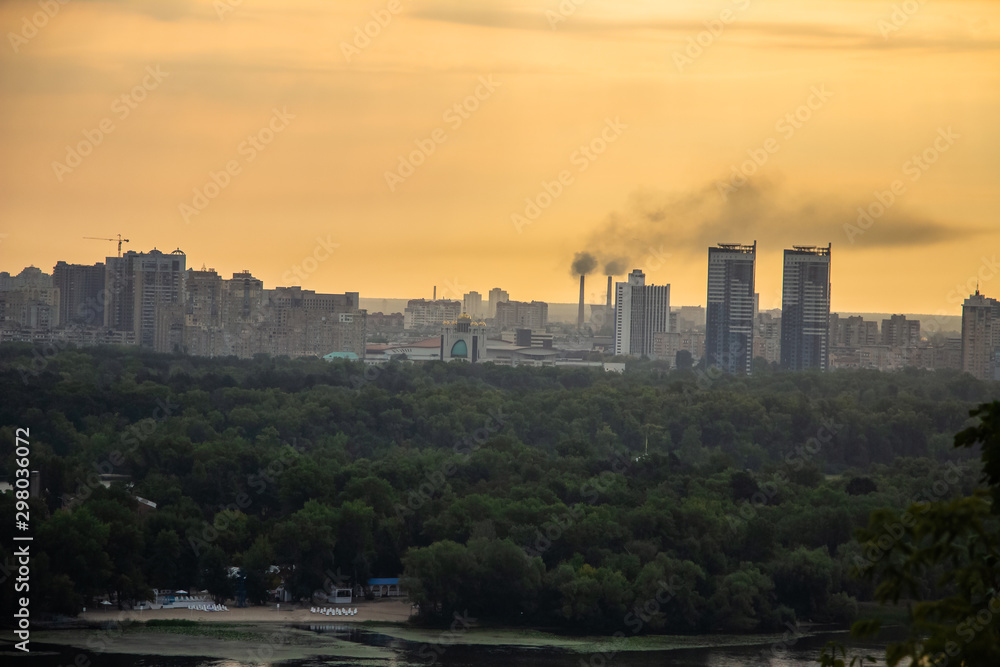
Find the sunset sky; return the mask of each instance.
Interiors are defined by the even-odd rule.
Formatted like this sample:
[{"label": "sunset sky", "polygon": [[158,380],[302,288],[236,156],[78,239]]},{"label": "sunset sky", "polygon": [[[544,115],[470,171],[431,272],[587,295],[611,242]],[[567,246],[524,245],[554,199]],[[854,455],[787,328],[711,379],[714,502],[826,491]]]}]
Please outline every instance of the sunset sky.
[{"label": "sunset sky", "polygon": [[[579,285],[568,269],[578,250],[647,270],[647,281],[670,284],[672,305],[705,304],[707,245],[758,241],[757,280],[763,308],[780,306],[781,249],[833,243],[833,310],[960,314],[960,294],[980,276],[983,293],[1000,297],[1000,2],[721,0],[563,0],[258,0],[50,1],[48,17],[37,0],[0,2],[0,147],[0,270],[102,261],[115,246],[81,237],[128,236],[132,251],[183,249],[194,269],[206,265],[226,275],[247,268],[272,288],[322,246],[337,243],[327,259],[292,284],[327,292],[359,291],[365,297],[427,297],[501,286],[515,299],[574,302]],[[859,206],[880,211],[876,191],[891,205],[865,229],[856,228]],[[604,278],[590,280],[589,301],[603,300]],[[531,221],[527,198],[546,204]],[[422,163],[400,171],[400,158]]]}]

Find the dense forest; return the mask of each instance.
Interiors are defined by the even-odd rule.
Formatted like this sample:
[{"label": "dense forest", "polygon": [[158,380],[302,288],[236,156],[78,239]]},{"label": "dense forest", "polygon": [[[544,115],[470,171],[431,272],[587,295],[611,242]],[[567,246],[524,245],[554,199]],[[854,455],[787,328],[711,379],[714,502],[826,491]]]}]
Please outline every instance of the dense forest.
[{"label": "dense forest", "polygon": [[[123,605],[149,597],[152,589],[205,588],[221,600],[236,592],[229,568],[242,567],[248,599],[260,603],[281,582],[300,600],[317,591],[399,575],[427,621],[465,611],[481,621],[599,632],[736,632],[769,630],[797,620],[846,622],[856,617],[858,602],[874,599],[875,583],[849,574],[875,566],[882,556],[877,533],[864,543],[853,538],[877,509],[898,515],[914,502],[944,500],[972,494],[982,473],[978,450],[953,448],[954,434],[974,423],[969,410],[1000,395],[1000,385],[945,371],[782,373],[762,369],[752,377],[728,377],[700,369],[669,371],[652,361],[630,361],[624,375],[583,368],[505,368],[488,364],[398,363],[366,368],[360,362],[260,358],[250,361],[180,357],[114,349],[65,350],[43,358],[29,346],[0,347],[2,476],[13,482],[15,428],[30,429],[31,469],[40,471],[42,495],[30,502],[35,544],[31,591],[35,611],[73,614],[103,595]],[[3,522],[0,557],[8,577],[13,522]],[[0,515],[14,516],[13,494],[0,494]],[[98,475],[119,475],[109,489]],[[12,602],[4,585],[4,615]]]}]

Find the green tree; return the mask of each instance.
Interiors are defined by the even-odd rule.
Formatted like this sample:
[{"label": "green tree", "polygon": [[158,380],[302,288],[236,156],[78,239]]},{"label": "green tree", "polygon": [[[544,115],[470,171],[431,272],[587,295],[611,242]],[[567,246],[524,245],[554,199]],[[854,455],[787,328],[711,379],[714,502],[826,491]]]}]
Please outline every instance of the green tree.
[{"label": "green tree", "polygon": [[785,620],[792,616],[787,610],[781,610],[777,608],[773,582],[770,577],[749,563],[742,563],[738,570],[721,577],[714,595],[710,599],[708,604],[715,628],[728,632],[747,632],[776,629]]},{"label": "green tree", "polygon": [[475,559],[466,546],[449,540],[442,540],[427,547],[410,549],[403,558],[404,572],[402,584],[409,592],[410,598],[419,606],[421,613],[431,617],[450,618],[454,612],[464,612],[468,607],[475,590],[477,569]]},{"label": "green tree", "polygon": [[[975,490],[972,495],[911,506],[908,521],[884,510],[873,513],[869,527],[859,533],[859,541],[874,540],[883,553],[865,573],[877,582],[875,597],[882,604],[898,604],[901,599],[909,599],[910,637],[888,645],[886,661],[891,667],[911,660],[913,664],[942,665],[1000,665],[1000,493],[1000,400],[971,410],[970,416],[979,418],[979,423],[960,432],[955,438],[955,447],[981,447],[983,466],[983,476],[988,488]],[[870,636],[878,632],[880,622],[868,620],[855,623],[853,633],[857,636]],[[933,577],[932,597],[927,596],[927,576]],[[824,655],[820,662],[830,666],[829,656]],[[891,541],[882,539],[887,533],[897,538]]]},{"label": "green tree", "polygon": [[216,545],[212,545],[202,553],[199,563],[199,581],[201,586],[210,592],[215,602],[220,604],[233,597],[235,593],[235,583],[230,574],[230,560],[224,551]]},{"label": "green tree", "polygon": [[[106,550],[107,542],[111,531],[110,527],[99,520],[85,506],[72,510],[59,510],[39,527],[36,542],[39,552],[49,556],[50,571],[54,577],[63,576],[73,583],[76,591],[82,598],[84,605],[92,606],[95,597],[107,591],[112,581],[114,565]],[[59,554],[59,558],[51,558],[55,554]]]}]

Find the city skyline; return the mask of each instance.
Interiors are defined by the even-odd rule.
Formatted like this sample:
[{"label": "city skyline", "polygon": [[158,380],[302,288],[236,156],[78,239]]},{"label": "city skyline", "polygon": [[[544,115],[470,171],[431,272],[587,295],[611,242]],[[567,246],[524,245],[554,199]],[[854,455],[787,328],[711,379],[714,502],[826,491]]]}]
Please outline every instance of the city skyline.
[{"label": "city skyline", "polygon": [[[500,285],[519,298],[574,303],[579,279],[566,271],[572,254],[585,249],[643,271],[653,284],[671,284],[676,303],[704,304],[704,246],[756,237],[761,309],[780,306],[782,250],[797,244],[835,245],[840,276],[832,310],[961,314],[962,300],[980,283],[991,292],[1000,234],[994,218],[1000,199],[994,184],[1000,161],[998,62],[1000,7],[987,1],[921,5],[913,15],[892,16],[892,8],[841,0],[808,7],[784,0],[763,6],[748,1],[628,5],[592,0],[566,14],[557,3],[486,0],[474,5],[442,0],[413,3],[323,3],[308,1],[206,2],[67,2],[36,27],[37,2],[14,1],[0,7],[8,45],[0,51],[1,135],[8,156],[0,180],[0,261],[7,267],[94,263],[99,243],[81,237],[126,235],[135,250],[184,248],[194,266],[209,265],[226,275],[249,268],[269,285],[294,284],[321,292],[355,291],[381,298],[424,296],[450,282],[468,290]],[[282,280],[318,252],[327,257],[301,280]]]},{"label": "city skyline", "polygon": [[[956,284],[948,294],[949,303],[957,300],[958,306],[946,312],[917,312],[891,307],[880,310],[865,310],[847,307],[836,308],[831,305],[830,312],[857,313],[894,313],[931,316],[961,317],[964,299],[983,287],[987,292],[991,281],[1000,271],[1000,265],[984,261],[980,268],[987,268],[984,281],[982,271],[969,279],[967,286],[972,287],[966,292],[960,292]],[[467,296],[477,293],[476,286],[483,290],[483,281],[467,284],[446,280],[441,284],[427,286],[425,292],[414,292],[389,296],[360,294],[365,301],[445,300],[459,302],[462,312],[468,312]],[[343,291],[336,288],[326,290],[308,286],[305,281],[295,281],[301,274],[301,264],[296,267],[300,271],[287,271],[273,283],[258,277],[263,274],[258,268],[243,265],[241,269],[232,271],[219,269],[214,263],[204,261],[185,267],[191,271],[214,271],[221,276],[251,273],[258,280],[272,288],[285,287],[300,287],[322,293]],[[489,301],[483,297],[492,292],[496,299],[515,301],[539,301],[566,306],[577,306],[579,295],[579,276],[575,276],[573,299],[550,301],[538,298],[534,290],[518,294],[516,299],[509,297],[509,291],[498,287],[484,290],[486,294],[479,294],[483,317],[492,317],[490,310],[495,311],[495,299],[491,310]],[[74,262],[58,258],[51,268],[32,264],[21,266],[0,266],[0,273],[6,273],[13,278],[26,269],[36,269],[53,278],[57,275],[60,267],[67,266],[94,268],[101,265],[103,276],[104,267],[119,260],[115,255],[108,255],[97,261]],[[584,296],[586,305],[597,309],[605,304],[604,278],[609,277],[602,274],[600,266],[587,274],[586,288]],[[189,257],[179,246],[172,251],[153,247],[142,249],[125,245],[122,251],[123,256],[129,254],[143,254],[157,251],[166,255],[178,251]],[[776,295],[776,302],[770,306],[758,305],[760,312],[771,311],[781,311],[784,274],[779,272],[779,289]],[[617,280],[619,274],[614,274],[614,283],[628,281],[630,271],[638,270],[645,273],[645,269],[640,266],[620,273],[621,281]],[[673,310],[681,306],[707,307],[707,302],[703,298],[701,302],[676,304]],[[65,308],[63,307],[60,322],[67,322]],[[703,276],[701,290],[704,295],[706,283]],[[723,247],[741,244],[718,244]],[[507,284],[506,280],[501,277],[502,284]],[[755,279],[755,287],[761,280]],[[810,248],[816,246],[794,246]],[[757,296],[763,298],[758,289]],[[781,252],[788,253],[787,247]],[[89,260],[96,259],[92,255]]]}]

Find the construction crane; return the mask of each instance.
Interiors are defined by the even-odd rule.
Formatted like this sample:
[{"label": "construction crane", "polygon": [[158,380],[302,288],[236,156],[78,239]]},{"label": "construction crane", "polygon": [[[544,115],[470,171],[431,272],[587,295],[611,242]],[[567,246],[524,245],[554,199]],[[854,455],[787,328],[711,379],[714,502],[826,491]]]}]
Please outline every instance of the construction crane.
[{"label": "construction crane", "polygon": [[130,239],[123,239],[121,234],[117,234],[117,239],[113,238],[91,237],[82,237],[85,239],[92,240],[96,240],[109,241],[113,242],[117,241],[117,256],[121,258],[122,243],[128,243]]}]

